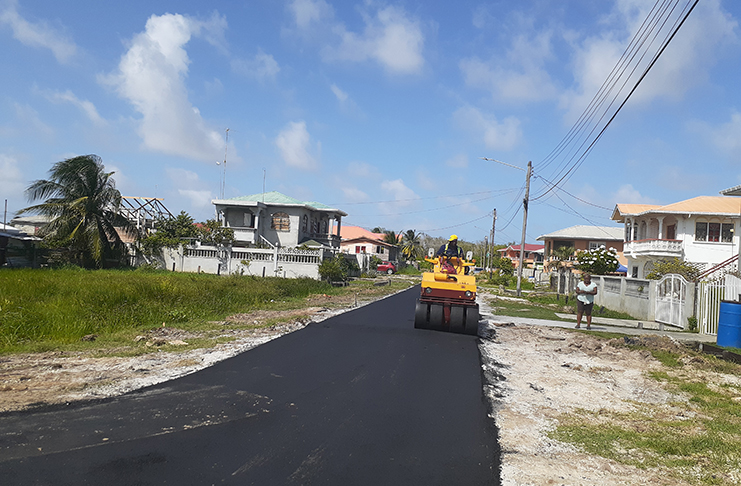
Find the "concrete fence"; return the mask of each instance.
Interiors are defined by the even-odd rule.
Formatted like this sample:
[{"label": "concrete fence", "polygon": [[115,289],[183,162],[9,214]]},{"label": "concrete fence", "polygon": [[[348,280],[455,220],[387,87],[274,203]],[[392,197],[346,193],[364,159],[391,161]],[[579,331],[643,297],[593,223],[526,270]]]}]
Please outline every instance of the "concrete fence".
[{"label": "concrete fence", "polygon": [[322,260],[333,255],[331,251],[320,249],[310,249],[306,250],[285,248],[259,249],[255,248],[239,248],[204,246],[181,247],[174,249],[164,249],[164,267],[171,271],[188,272],[200,272],[214,274],[230,274],[234,273],[259,276],[276,276],[290,278],[306,277],[319,279],[318,267]]}]

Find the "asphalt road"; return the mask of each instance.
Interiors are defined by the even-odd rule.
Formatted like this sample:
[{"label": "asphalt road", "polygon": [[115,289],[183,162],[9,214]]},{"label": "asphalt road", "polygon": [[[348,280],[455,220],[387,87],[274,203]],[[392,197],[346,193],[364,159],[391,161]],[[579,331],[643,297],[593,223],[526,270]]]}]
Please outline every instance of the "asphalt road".
[{"label": "asphalt road", "polygon": [[482,393],[481,369],[476,337],[413,329],[414,303],[419,290],[415,288],[307,327],[191,375],[111,399],[0,415],[0,483],[10,485],[47,484],[53,485],[238,484],[414,485],[499,484],[499,450],[497,432]]}]

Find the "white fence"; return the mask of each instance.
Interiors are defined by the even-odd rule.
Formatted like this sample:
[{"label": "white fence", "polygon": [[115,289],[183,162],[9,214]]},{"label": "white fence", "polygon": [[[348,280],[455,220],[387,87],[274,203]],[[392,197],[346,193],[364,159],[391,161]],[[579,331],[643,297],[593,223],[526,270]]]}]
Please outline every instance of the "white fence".
[{"label": "white fence", "polygon": [[259,276],[277,276],[290,278],[305,277],[319,279],[318,267],[322,260],[332,255],[331,251],[319,249],[310,249],[306,250],[285,248],[274,248],[270,249],[215,247],[210,246],[182,247],[164,251],[164,263],[166,268],[173,271],[219,274],[230,274],[235,273]]},{"label": "white fence", "polygon": [[720,309],[720,304],[722,300],[731,300],[738,301],[741,297],[741,279],[732,275],[726,275],[722,281],[700,282],[698,289],[698,298],[697,315],[699,331],[704,334],[717,334]]}]

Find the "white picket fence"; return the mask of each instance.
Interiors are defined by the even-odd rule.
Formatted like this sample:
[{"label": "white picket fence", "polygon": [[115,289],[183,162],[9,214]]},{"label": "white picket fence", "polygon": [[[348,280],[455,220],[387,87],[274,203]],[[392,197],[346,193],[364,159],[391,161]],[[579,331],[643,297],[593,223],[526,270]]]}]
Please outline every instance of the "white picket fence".
[{"label": "white picket fence", "polygon": [[726,275],[722,280],[711,282],[701,282],[698,287],[698,300],[697,313],[699,332],[703,334],[717,334],[721,300],[738,300],[741,293],[741,279],[733,275]]}]

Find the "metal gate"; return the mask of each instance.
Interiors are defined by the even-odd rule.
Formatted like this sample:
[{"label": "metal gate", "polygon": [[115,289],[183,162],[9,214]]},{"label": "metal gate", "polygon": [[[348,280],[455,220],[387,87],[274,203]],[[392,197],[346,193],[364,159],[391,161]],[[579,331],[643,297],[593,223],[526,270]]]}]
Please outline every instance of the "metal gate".
[{"label": "metal gate", "polygon": [[655,321],[683,328],[685,328],[685,318],[684,311],[686,298],[687,282],[681,275],[669,274],[663,277],[658,283],[656,289]]},{"label": "metal gate", "polygon": [[732,300],[736,300],[736,297],[741,295],[741,279],[733,275],[726,275],[723,280],[710,282],[700,282],[698,286],[697,313],[699,332],[703,334],[717,334],[721,301],[725,299]]}]

